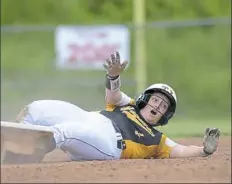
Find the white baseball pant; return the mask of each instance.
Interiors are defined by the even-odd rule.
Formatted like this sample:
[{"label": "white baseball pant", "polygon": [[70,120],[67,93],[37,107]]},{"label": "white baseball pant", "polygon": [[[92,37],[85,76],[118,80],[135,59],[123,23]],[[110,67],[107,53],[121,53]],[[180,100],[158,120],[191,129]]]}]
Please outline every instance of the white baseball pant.
[{"label": "white baseball pant", "polygon": [[71,160],[103,160],[120,159],[121,154],[122,150],[120,146],[122,139],[121,134],[115,130],[111,120],[97,112],[89,112],[82,109],[75,105],[71,104],[67,102],[55,100],[42,100],[38,101],[35,101],[28,105],[27,106],[27,112],[21,121],[21,123],[26,123],[38,125],[47,126],[51,128],[54,133],[54,137],[57,147],[66,152]]}]

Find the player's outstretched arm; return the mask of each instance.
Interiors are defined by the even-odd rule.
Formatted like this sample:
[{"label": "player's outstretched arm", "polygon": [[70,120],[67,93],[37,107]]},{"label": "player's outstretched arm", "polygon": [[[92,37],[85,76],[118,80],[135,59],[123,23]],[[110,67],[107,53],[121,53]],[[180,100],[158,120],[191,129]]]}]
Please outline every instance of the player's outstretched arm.
[{"label": "player's outstretched arm", "polygon": [[111,54],[111,59],[107,59],[103,65],[107,72],[106,77],[106,90],[105,88],[106,94],[106,101],[111,104],[116,105],[125,105],[129,103],[131,99],[131,98],[127,96],[127,95],[120,91],[121,82],[120,75],[123,71],[128,63],[129,62],[125,61],[121,63],[120,60],[120,55],[117,51],[116,54],[117,55]]},{"label": "player's outstretched arm", "polygon": [[203,146],[200,146],[202,147],[192,145],[190,146],[177,145],[173,147],[170,156],[170,158],[190,157],[203,157],[208,156],[212,154],[216,151],[218,144],[220,133],[219,129],[215,128],[208,128],[205,130],[205,134],[203,140]]}]

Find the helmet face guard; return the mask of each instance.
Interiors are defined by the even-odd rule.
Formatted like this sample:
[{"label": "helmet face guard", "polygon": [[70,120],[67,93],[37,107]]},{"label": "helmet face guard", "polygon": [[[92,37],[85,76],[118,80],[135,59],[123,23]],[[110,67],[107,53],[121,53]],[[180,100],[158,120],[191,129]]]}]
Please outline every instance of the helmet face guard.
[{"label": "helmet face guard", "polygon": [[162,125],[161,126],[168,124],[169,119],[174,115],[176,108],[176,96],[174,92],[170,87],[165,85],[155,84],[157,87],[152,87],[152,86],[148,88],[145,92],[140,95],[136,101],[136,106],[140,109],[144,108],[147,104],[151,96],[154,92],[159,92],[163,94],[169,98],[170,102],[170,104],[165,114],[163,114],[160,120],[154,125],[153,124],[154,128],[156,126]]}]

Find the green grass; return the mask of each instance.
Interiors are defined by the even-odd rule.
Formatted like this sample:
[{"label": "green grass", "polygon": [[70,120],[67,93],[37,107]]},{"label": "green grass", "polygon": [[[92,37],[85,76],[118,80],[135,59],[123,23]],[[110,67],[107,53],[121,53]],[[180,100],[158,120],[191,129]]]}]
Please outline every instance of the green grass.
[{"label": "green grass", "polygon": [[171,138],[194,137],[202,137],[204,136],[204,132],[206,128],[219,128],[221,135],[230,136],[231,136],[231,119],[189,119],[185,118],[187,119],[176,119],[170,120],[169,124],[166,126],[158,127],[158,129],[166,135]]}]

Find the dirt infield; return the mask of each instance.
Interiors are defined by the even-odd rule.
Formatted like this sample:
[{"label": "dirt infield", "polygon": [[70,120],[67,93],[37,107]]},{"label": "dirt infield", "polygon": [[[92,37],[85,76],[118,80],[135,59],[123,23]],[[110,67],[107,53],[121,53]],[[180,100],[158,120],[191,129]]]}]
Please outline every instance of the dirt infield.
[{"label": "dirt infield", "polygon": [[[231,183],[231,137],[221,137],[218,150],[214,155],[206,158],[167,159],[163,160],[131,160],[109,161],[99,161],[77,162],[68,162],[66,156],[61,152],[56,150],[46,156],[43,164],[19,165],[9,165],[1,166],[1,183],[10,182],[19,182],[23,183],[32,182],[57,182],[94,183],[112,182],[116,183],[125,182],[136,183],[158,183],[163,182],[180,183],[185,182],[227,183]],[[193,139],[178,140],[178,142],[190,145],[190,144],[201,145],[202,140],[198,138],[191,138]]]}]

